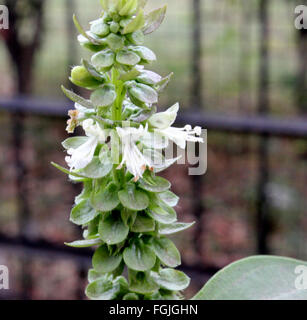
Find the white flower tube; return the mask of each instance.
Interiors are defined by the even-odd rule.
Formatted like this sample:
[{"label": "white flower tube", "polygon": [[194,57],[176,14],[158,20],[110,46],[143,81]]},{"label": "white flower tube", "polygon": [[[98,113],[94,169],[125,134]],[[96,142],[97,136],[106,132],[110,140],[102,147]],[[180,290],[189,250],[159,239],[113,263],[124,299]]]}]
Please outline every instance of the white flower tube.
[{"label": "white flower tube", "polygon": [[104,143],[107,137],[107,132],[101,129],[98,124],[94,124],[94,122],[92,119],[88,119],[84,121],[82,125],[86,135],[88,137],[87,141],[76,149],[71,148],[66,152],[71,156],[67,156],[65,159],[67,163],[71,170],[78,170],[83,168],[87,166],[92,160],[98,143]]},{"label": "white flower tube", "polygon": [[116,129],[119,136],[121,140],[122,146],[122,153],[123,157],[118,169],[121,169],[124,164],[125,164],[128,171],[135,177],[135,181],[142,177],[147,167],[152,170],[152,165],[150,161],[146,159],[136,144],[140,139],[144,135],[147,133],[147,124],[145,128],[141,125],[138,129],[129,127],[123,128],[117,127]]}]

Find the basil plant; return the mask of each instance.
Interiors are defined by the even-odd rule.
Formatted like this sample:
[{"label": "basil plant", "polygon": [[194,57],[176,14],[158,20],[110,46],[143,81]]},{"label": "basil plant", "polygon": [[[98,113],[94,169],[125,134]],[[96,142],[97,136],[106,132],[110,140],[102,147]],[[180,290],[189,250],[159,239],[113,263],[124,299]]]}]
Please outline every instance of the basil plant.
[{"label": "basil plant", "polygon": [[[62,144],[67,152],[66,160],[68,169],[53,163],[55,167],[67,174],[73,183],[83,183],[83,191],[76,198],[70,217],[71,222],[83,227],[83,239],[66,244],[76,248],[95,247],[92,263],[93,267],[88,274],[87,297],[96,300],[170,300],[183,298],[181,292],[189,286],[190,278],[176,269],[181,263],[180,253],[168,236],[190,228],[194,224],[177,222],[175,207],[179,199],[170,189],[171,183],[157,174],[175,163],[178,158],[166,159],[164,150],[172,143],[185,150],[187,142],[202,143],[201,128],[187,125],[182,128],[173,127],[180,105],[175,104],[163,112],[157,112],[158,96],[171,79],[172,74],[164,77],[147,69],[147,65],[156,60],[156,54],[144,45],[145,36],[155,31],[163,21],[167,6],[144,14],[145,0],[101,0],[102,12],[97,20],[90,22],[89,30],[85,31],[74,15],[73,19],[79,33],[78,40],[80,45],[92,53],[91,58],[72,68],[70,80],[75,85],[90,91],[89,100],[63,87],[64,94],[75,103],[75,109],[69,111],[70,118],[67,123],[67,133],[73,133],[76,127],[81,126],[86,135],[69,137]],[[252,257],[229,267],[211,279],[193,299],[267,298],[293,295],[294,273],[286,274],[297,262],[270,257]],[[282,278],[279,285],[276,277],[279,272]]]}]

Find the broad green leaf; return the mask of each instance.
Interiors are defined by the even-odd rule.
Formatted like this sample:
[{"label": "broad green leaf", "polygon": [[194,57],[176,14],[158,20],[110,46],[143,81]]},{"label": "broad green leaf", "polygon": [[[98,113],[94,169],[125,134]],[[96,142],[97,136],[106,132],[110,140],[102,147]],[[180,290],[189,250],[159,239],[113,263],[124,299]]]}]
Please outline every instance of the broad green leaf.
[{"label": "broad green leaf", "polygon": [[143,30],[144,34],[149,34],[153,32],[157,29],[159,28],[159,27],[162,23],[165,17],[167,8],[167,5],[164,6],[164,7],[157,9],[153,11],[146,16],[146,21],[145,26]]},{"label": "broad green leaf", "polygon": [[128,186],[127,189],[122,190],[118,193],[119,199],[123,206],[131,210],[139,211],[143,210],[147,208],[149,204],[149,199],[147,195],[144,191],[135,189],[134,186]]},{"label": "broad green leaf", "polygon": [[91,162],[84,168],[76,172],[81,175],[89,178],[98,179],[102,178],[109,174],[112,169],[112,165],[110,162],[103,164],[101,162],[98,156],[95,156]]},{"label": "broad green leaf", "polygon": [[107,84],[109,85],[104,85],[103,87],[96,90],[91,94],[91,100],[96,107],[105,107],[109,106],[113,104],[116,98],[116,93],[113,85],[111,85]]},{"label": "broad green leaf", "polygon": [[92,56],[91,61],[94,66],[98,69],[100,70],[104,68],[110,67],[114,64],[115,60],[115,55],[112,50],[108,49],[97,53]]},{"label": "broad green leaf", "polygon": [[125,49],[120,51],[119,51],[116,56],[116,60],[118,63],[130,66],[134,66],[141,60],[139,56],[135,53],[130,50]]},{"label": "broad green leaf", "polygon": [[[158,95],[156,91],[150,87],[150,86],[139,83],[135,83],[132,87],[128,89],[129,95],[144,103],[147,103],[151,104],[159,102],[158,101]],[[133,103],[135,102],[133,101],[132,101]]]},{"label": "broad green leaf", "polygon": [[91,196],[91,203],[93,207],[100,211],[105,212],[111,211],[115,209],[119,204],[120,202],[117,194],[118,190],[116,185],[114,183],[110,183],[106,188],[102,188],[97,192],[93,192]]},{"label": "broad green leaf", "polygon": [[[304,271],[306,274],[307,262],[284,257],[272,256],[253,256],[233,263],[220,271],[207,282],[197,295],[193,297],[193,300],[307,300],[307,290],[296,288],[297,287],[306,285],[306,280],[304,283]],[[302,274],[296,273],[298,266],[302,266]]]},{"label": "broad green leaf", "polygon": [[171,207],[175,207],[178,203],[179,201],[179,197],[172,192],[168,190],[157,194],[158,198]]},{"label": "broad green leaf", "polygon": [[181,260],[179,251],[171,240],[166,238],[153,238],[152,243],[151,241],[152,247],[156,255],[161,261],[166,266],[175,268],[181,264]]},{"label": "broad green leaf", "polygon": [[142,28],[144,28],[143,27],[145,23],[145,18],[144,13],[142,9],[140,9],[136,17],[130,22],[126,25],[122,31],[122,34],[127,34],[132,33]]},{"label": "broad green leaf", "polygon": [[130,244],[130,246],[125,249],[123,255],[124,260],[126,264],[130,269],[138,271],[144,271],[149,270],[154,266],[156,261],[156,257],[153,251],[150,247],[151,246],[144,244],[140,239],[139,241],[135,241]]},{"label": "broad green leaf", "polygon": [[174,223],[177,219],[176,211],[172,208],[161,202],[159,203],[152,203],[150,204],[148,209],[146,210],[149,215],[150,216],[157,221],[161,223],[168,224]]},{"label": "broad green leaf", "polygon": [[63,92],[67,97],[68,98],[73,101],[73,102],[78,103],[84,107],[91,109],[95,107],[94,106],[90,100],[87,100],[73,92],[67,89],[63,86],[61,86]]},{"label": "broad green leaf", "polygon": [[103,245],[97,249],[94,254],[92,259],[92,263],[95,270],[96,271],[100,273],[110,273],[114,271],[114,270],[118,268],[122,260],[122,255],[120,254],[114,256],[109,254],[110,253],[107,246]]},{"label": "broad green leaf", "polygon": [[159,223],[159,231],[158,231],[160,235],[169,235],[177,233],[187,229],[191,227],[196,223],[194,222],[190,223],[186,223],[174,222],[175,223],[167,224]]},{"label": "broad green leaf", "polygon": [[129,231],[129,227],[126,226],[122,220],[120,214],[117,212],[113,212],[111,213],[105,214],[105,215],[99,224],[99,233],[101,238],[106,244],[110,245],[117,244],[123,241],[127,238]]},{"label": "broad green leaf", "polygon": [[81,202],[82,200],[87,199],[90,197],[92,190],[92,181],[90,180],[84,182],[84,186],[82,191],[79,195],[75,197],[75,204],[77,204]]},{"label": "broad green leaf", "polygon": [[74,206],[71,212],[70,218],[71,219],[69,220],[78,225],[82,225],[86,224],[95,218],[99,213],[99,212],[94,209],[90,204],[89,200],[82,200],[78,205]]},{"label": "broad green leaf", "polygon": [[130,48],[132,50],[140,56],[143,60],[147,62],[151,62],[156,60],[156,56],[154,52],[148,48],[143,46],[135,46]]},{"label": "broad green leaf", "polygon": [[103,19],[99,18],[101,19],[96,20],[91,23],[91,26],[90,31],[95,34],[101,37],[107,36],[110,32],[110,29],[108,25],[104,23]]},{"label": "broad green leaf", "polygon": [[92,239],[79,240],[69,243],[65,243],[65,245],[72,247],[79,248],[83,248],[90,247],[102,244],[102,242],[100,238],[96,238]]},{"label": "broad green leaf", "polygon": [[158,285],[154,282],[150,276],[149,272],[143,273],[145,272],[138,272],[131,270],[129,270],[130,290],[139,294],[151,294],[155,292],[159,289]]},{"label": "broad green leaf", "polygon": [[180,271],[172,269],[163,269],[158,273],[152,272],[151,274],[155,282],[160,286],[165,289],[173,291],[180,291],[185,289],[189,286],[190,282],[190,278]]},{"label": "broad green leaf", "polygon": [[131,232],[139,233],[152,232],[155,230],[155,221],[151,218],[144,212],[138,212],[135,220],[133,225],[130,230],[131,230]]},{"label": "broad green leaf", "polygon": [[83,144],[88,140],[88,137],[84,136],[80,136],[76,137],[73,137],[69,138],[62,142],[62,146],[67,150],[73,148],[71,149],[75,149],[77,148]]},{"label": "broad green leaf", "polygon": [[142,179],[140,179],[139,184],[140,188],[141,188],[147,191],[154,192],[158,193],[166,191],[171,187],[171,185],[169,181],[159,176],[156,176],[152,174],[145,173]]}]

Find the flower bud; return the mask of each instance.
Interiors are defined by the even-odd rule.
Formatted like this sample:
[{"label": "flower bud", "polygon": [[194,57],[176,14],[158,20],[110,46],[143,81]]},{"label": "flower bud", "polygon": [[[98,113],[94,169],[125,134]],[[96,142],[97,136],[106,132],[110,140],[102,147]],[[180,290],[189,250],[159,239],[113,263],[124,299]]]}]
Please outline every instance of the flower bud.
[{"label": "flower bud", "polygon": [[119,12],[120,15],[122,16],[126,16],[133,15],[136,11],[138,7],[138,0],[128,0],[126,3]]},{"label": "flower bud", "polygon": [[144,43],[145,39],[145,37],[142,31],[140,30],[139,30],[132,33],[126,35],[126,39],[130,42],[135,45],[142,45]]},{"label": "flower bud", "polygon": [[100,84],[101,86],[101,82],[97,80],[89,74],[89,73],[84,66],[77,66],[73,68],[71,72],[71,79],[70,77],[71,82],[78,86],[86,88],[91,89],[98,87]]},{"label": "flower bud", "polygon": [[110,31],[113,33],[117,33],[119,31],[120,27],[120,25],[116,22],[113,21],[110,26]]},{"label": "flower bud", "polygon": [[91,25],[90,31],[95,34],[101,37],[105,37],[106,36],[110,33],[110,29],[108,25],[104,23],[102,19],[99,19],[92,22]]}]

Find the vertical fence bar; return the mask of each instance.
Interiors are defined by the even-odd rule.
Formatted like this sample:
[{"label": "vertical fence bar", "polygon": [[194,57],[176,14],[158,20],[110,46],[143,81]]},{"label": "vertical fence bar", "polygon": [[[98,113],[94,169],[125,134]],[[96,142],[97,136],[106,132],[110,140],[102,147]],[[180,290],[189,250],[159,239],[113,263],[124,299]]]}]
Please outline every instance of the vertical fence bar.
[{"label": "vertical fence bar", "polygon": [[[22,157],[24,143],[25,119],[24,113],[20,111],[12,113],[11,119],[13,142],[14,150],[13,155],[16,175],[15,178],[16,192],[18,216],[18,224],[19,236],[21,239],[22,244],[25,244],[27,233],[27,229],[30,213],[26,175],[27,173],[25,164]],[[22,272],[21,276],[22,298],[25,300],[30,299],[30,294],[32,287],[31,264],[31,260],[26,256],[22,256],[20,259],[21,268]]]},{"label": "vertical fence bar", "polygon": [[[269,135],[264,134],[260,137],[258,149],[258,175],[257,198],[256,206],[257,210],[257,247],[258,253],[267,254],[269,250],[267,241],[269,220],[268,222],[269,207],[266,190],[270,178],[269,171]],[[268,15],[269,5],[269,1],[265,0],[260,0],[259,5],[260,40],[260,61],[259,72],[258,113],[266,115],[269,111],[269,66],[270,68],[269,59],[269,19]]]},{"label": "vertical fence bar", "polygon": [[[192,46],[191,77],[192,81],[191,86],[191,105],[193,109],[201,110],[204,106],[202,91],[203,82],[202,71],[202,29],[201,0],[193,0],[192,4],[193,34],[192,39],[193,41]],[[194,235],[194,242],[196,250],[201,257],[202,251],[202,236],[203,226],[202,215],[204,211],[203,196],[204,186],[202,176],[196,175],[191,177],[191,181],[193,189],[192,193],[193,199],[193,206],[192,211],[194,216],[199,222],[195,228],[196,228]],[[195,149],[196,154],[199,154],[199,144],[196,144]]]}]

